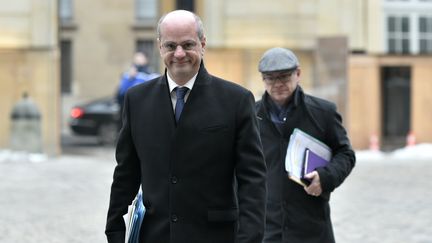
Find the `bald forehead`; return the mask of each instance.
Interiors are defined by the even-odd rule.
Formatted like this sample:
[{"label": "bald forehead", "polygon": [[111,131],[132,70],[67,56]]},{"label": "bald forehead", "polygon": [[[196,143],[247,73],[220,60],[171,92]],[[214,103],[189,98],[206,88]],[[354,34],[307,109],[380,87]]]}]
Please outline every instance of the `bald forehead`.
[{"label": "bald forehead", "polygon": [[184,21],[190,21],[195,22],[195,18],[192,12],[187,11],[183,10],[177,10],[169,13],[165,16],[162,22],[162,23],[166,22],[177,21],[181,20]]},{"label": "bald forehead", "polygon": [[161,19],[158,29],[159,38],[163,38],[166,33],[170,33],[175,35],[177,34],[181,35],[191,31],[198,31],[198,26],[197,21],[194,15],[190,12],[181,10],[177,10],[168,14]]},{"label": "bald forehead", "polygon": [[194,15],[190,12],[182,10],[178,10],[169,13],[163,18],[160,24],[160,26],[163,30],[163,28],[168,28],[172,27],[176,28],[185,27],[196,26],[196,21]]}]

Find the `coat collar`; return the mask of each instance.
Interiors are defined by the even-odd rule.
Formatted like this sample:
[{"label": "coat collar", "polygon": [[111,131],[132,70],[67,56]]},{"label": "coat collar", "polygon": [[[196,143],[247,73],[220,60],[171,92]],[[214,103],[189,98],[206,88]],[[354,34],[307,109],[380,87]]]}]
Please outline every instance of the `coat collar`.
[{"label": "coat collar", "polygon": [[[306,113],[309,117],[314,125],[321,131],[325,131],[321,124],[318,123],[317,120],[309,108],[307,104],[309,102],[306,100],[311,98],[305,94],[303,90],[300,86],[297,86],[297,88],[294,94],[293,101],[295,106],[301,109],[304,109]],[[265,92],[262,97],[261,101],[258,102],[257,109],[257,113],[258,119],[264,119],[262,118],[270,119],[269,116],[269,111],[265,104],[268,98],[269,100],[270,98],[267,92]]]},{"label": "coat collar", "polygon": [[[269,94],[265,91],[260,102],[260,106],[259,106],[257,111],[257,115],[262,118],[263,117],[267,117],[269,114],[269,108],[268,106],[271,101],[269,100],[271,99]],[[303,97],[304,99],[304,94],[302,88],[299,86],[297,86],[297,87],[293,94],[292,100],[294,107],[298,107],[302,102]]]}]

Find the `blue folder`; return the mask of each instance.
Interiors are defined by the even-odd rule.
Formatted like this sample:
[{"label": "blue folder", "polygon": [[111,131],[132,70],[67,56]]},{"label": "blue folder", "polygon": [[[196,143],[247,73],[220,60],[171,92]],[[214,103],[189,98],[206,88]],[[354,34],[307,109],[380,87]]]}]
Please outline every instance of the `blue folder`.
[{"label": "blue folder", "polygon": [[145,208],[143,204],[143,196],[141,191],[139,191],[134,201],[132,206],[136,207],[135,208],[131,217],[132,222],[131,220],[130,234],[129,238],[126,243],[139,243],[140,229],[144,218],[145,212]]}]

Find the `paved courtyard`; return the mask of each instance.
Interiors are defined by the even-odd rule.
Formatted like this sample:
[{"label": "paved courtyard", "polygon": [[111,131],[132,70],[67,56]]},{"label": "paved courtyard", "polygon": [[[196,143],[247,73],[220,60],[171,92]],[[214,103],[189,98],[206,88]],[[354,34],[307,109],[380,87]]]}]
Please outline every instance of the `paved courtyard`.
[{"label": "paved courtyard", "polygon": [[111,181],[111,177],[114,166],[113,162],[114,158],[101,157],[72,156],[69,155],[54,159],[50,159],[44,162],[34,163],[23,161],[4,162],[0,164],[0,243],[92,243],[105,242],[104,225],[109,196],[109,188]]},{"label": "paved courtyard", "polygon": [[385,159],[377,161],[359,161],[355,169],[345,183],[332,194],[331,204],[333,221],[337,242],[344,243],[426,243],[432,243],[432,160],[389,160]]},{"label": "paved courtyard", "polygon": [[[4,160],[0,162],[0,243],[80,243],[87,242],[94,243],[105,242],[104,229],[106,212],[109,198],[109,189],[114,163],[114,148],[92,147],[75,149],[75,154],[69,153],[58,158],[49,158],[45,161],[29,162],[24,159]],[[378,160],[364,160],[358,161],[356,168],[344,184],[334,192],[331,199],[332,215],[337,242],[342,243],[428,243],[432,242],[432,160],[391,160],[385,158]]]}]

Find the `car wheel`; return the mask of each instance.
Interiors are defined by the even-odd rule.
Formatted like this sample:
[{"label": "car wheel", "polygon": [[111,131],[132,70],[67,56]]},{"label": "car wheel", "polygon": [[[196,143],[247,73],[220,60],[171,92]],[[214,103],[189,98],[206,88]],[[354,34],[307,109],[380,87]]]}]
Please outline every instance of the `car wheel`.
[{"label": "car wheel", "polygon": [[98,138],[99,142],[104,145],[114,145],[117,139],[118,131],[118,129],[117,124],[111,123],[104,123],[106,124],[101,124],[100,128],[99,126]]}]

